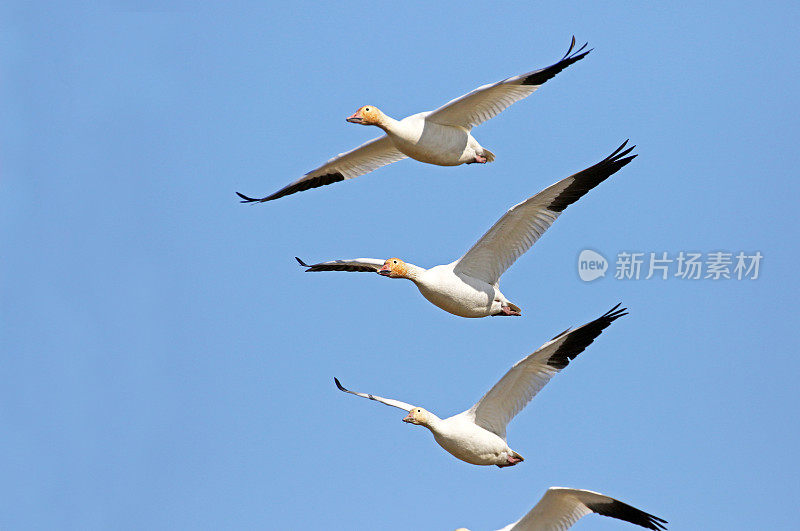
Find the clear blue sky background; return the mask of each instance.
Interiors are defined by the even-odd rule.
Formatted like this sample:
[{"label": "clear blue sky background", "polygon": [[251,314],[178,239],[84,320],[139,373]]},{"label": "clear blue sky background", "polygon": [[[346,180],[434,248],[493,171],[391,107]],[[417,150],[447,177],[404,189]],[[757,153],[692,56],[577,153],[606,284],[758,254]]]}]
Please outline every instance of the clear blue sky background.
[{"label": "clear blue sky background", "polygon": [[[2,369],[0,373],[0,527],[7,529],[223,529],[496,529],[526,513],[550,485],[571,486],[605,492],[668,519],[673,529],[795,529],[797,524],[798,238],[798,6],[793,2],[759,5],[724,2],[681,8],[654,2],[622,2],[603,7],[580,2],[464,4],[350,2],[338,9],[311,3],[228,2],[198,10],[189,3],[29,3],[7,2],[0,9],[0,191],[0,272]],[[503,278],[503,292],[524,309],[523,318],[468,320],[449,315],[427,303],[410,283],[363,274],[304,274],[293,260],[397,256],[426,267],[458,258],[508,207],[604,157],[628,136],[637,144],[638,159],[572,207]],[[572,34],[596,49],[531,96],[475,131],[478,139],[498,156],[494,164],[441,168],[406,160],[354,180],[255,206],[240,205],[233,193],[267,194],[379,132],[343,121],[360,105],[372,104],[397,117],[433,108],[484,83],[550,64],[562,56]],[[510,469],[466,465],[442,451],[425,429],[400,423],[404,412],[342,394],[332,382],[425,406],[443,416],[468,408],[515,362],[561,330],[597,317],[620,300],[631,309],[510,423],[509,442],[527,461]],[[584,247],[615,255],[616,251],[760,251],[765,258],[757,281],[580,281],[574,262]],[[621,523],[595,516],[578,522],[577,529],[622,529]]]}]

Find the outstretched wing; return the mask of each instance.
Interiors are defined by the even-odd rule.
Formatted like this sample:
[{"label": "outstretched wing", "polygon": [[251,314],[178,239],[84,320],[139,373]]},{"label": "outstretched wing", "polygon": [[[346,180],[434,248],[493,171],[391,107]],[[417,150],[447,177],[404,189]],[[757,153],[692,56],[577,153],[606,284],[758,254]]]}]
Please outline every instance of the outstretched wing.
[{"label": "outstretched wing", "polygon": [[482,86],[466,94],[447,103],[429,114],[425,119],[442,125],[459,126],[470,129],[492,118],[516,102],[528,96],[537,90],[541,85],[572,64],[586,56],[592,50],[582,51],[587,47],[587,43],[574,52],[575,40],[573,35],[570,47],[562,59],[556,63],[548,67],[505,79],[495,83]]},{"label": "outstretched wing", "polygon": [[306,174],[301,178],[270,195],[262,198],[253,198],[237,192],[243,203],[264,202],[273,200],[284,196],[363,175],[383,166],[407,158],[404,154],[395,148],[390,139],[386,135],[372,140],[352,150],[338,155],[316,169]]},{"label": "outstretched wing", "polygon": [[332,271],[365,272],[377,272],[383,265],[385,260],[369,258],[361,258],[329,261],[311,265],[307,264],[299,258],[295,257],[300,265],[307,268],[305,272]]},{"label": "outstretched wing", "polygon": [[568,529],[582,517],[589,514],[595,513],[629,522],[651,530],[665,530],[667,521],[633,507],[613,498],[592,491],[557,487],[551,487],[532,510],[517,522],[503,529],[507,531],[563,531]]},{"label": "outstretched wing", "polygon": [[386,405],[402,409],[409,412],[413,407],[412,405],[397,400],[384,398],[370,394],[351,391],[343,387],[337,378],[333,378],[338,389],[344,392],[372,400],[377,401]]},{"label": "outstretched wing", "polygon": [[503,273],[523,254],[532,246],[560,215],[563,210],[630,162],[636,155],[627,156],[636,146],[625,149],[627,139],[615,152],[595,165],[558,182],[510,209],[490,228],[456,264],[455,271],[495,285]]},{"label": "outstretched wing", "polygon": [[516,363],[471,409],[464,413],[478,425],[505,439],[507,423],[527,405],[530,400],[547,384],[552,377],[589,346],[613,321],[626,314],[626,308],[619,309],[620,303],[599,318],[573,330],[567,330],[546,343],[536,351]]}]

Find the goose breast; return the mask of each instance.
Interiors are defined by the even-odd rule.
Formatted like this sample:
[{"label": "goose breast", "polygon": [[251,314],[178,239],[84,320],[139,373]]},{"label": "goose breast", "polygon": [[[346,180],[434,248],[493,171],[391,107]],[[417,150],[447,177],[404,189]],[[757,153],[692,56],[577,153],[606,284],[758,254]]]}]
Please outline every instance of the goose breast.
[{"label": "goose breast", "polygon": [[476,150],[479,146],[470,133],[462,127],[443,125],[427,121],[424,117],[429,113],[420,113],[399,121],[396,127],[392,127],[386,131],[394,144],[402,153],[416,160],[427,163],[444,166],[453,166],[474,160]]},{"label": "goose breast", "polygon": [[483,281],[454,273],[451,265],[441,265],[426,270],[415,282],[420,292],[429,302],[450,313],[463,317],[484,317],[500,311],[502,297],[495,287]]}]

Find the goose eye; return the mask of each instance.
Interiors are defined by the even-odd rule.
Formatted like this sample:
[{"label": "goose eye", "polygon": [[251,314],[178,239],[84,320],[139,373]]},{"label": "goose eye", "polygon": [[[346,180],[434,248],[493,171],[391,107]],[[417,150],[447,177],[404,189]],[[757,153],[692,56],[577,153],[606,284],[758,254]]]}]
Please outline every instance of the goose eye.
[{"label": "goose eye", "polygon": [[364,110],[367,112],[371,111],[370,110],[369,106],[368,108],[367,106]]}]

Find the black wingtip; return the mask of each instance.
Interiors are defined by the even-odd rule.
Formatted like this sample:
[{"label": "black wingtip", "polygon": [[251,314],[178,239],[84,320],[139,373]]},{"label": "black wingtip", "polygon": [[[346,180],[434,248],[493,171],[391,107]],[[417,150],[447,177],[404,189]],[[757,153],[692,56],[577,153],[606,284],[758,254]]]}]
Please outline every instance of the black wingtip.
[{"label": "black wingtip", "polygon": [[594,49],[591,49],[584,51],[588,45],[588,42],[586,42],[579,48],[573,52],[576,44],[576,39],[574,35],[571,38],[571,42],[569,47],[567,51],[564,55],[561,60],[562,61],[576,57],[583,52],[582,56],[586,55]]},{"label": "black wingtip", "polygon": [[653,515],[649,515],[651,519],[651,524],[653,525],[652,529],[659,531],[663,531],[667,530],[666,523],[667,525],[668,521],[664,519],[657,517]]},{"label": "black wingtip", "polygon": [[635,145],[627,147],[629,140],[626,140],[608,156],[599,162],[571,176],[573,181],[562,190],[550,203],[546,208],[556,212],[561,212],[582,197],[591,190],[632,161],[637,155],[630,155],[631,151],[637,147]]},{"label": "black wingtip", "polygon": [[612,499],[608,502],[590,503],[585,504],[589,510],[601,515],[629,522],[647,529],[658,531],[661,530],[666,530],[667,521],[663,519],[643,511],[618,500]]},{"label": "black wingtip", "polygon": [[[636,145],[633,145],[623,151],[630,139],[626,139],[614,152],[605,159],[605,161],[616,161],[621,159],[630,153],[634,149],[636,148]],[[639,154],[635,154],[631,156],[626,160],[631,160]]]},{"label": "black wingtip", "polygon": [[620,308],[621,303],[617,303],[613,308],[596,319],[573,330],[569,329],[553,338],[555,340],[564,337],[563,342],[545,363],[557,370],[562,370],[575,358],[582,352],[608,327],[617,319],[627,314],[627,308]]},{"label": "black wingtip", "polygon": [[571,52],[575,45],[576,41],[576,39],[574,35],[571,38],[571,43],[567,51],[562,58],[562,60],[567,58],[567,57]]},{"label": "black wingtip", "polygon": [[295,257],[295,259],[299,264],[301,266],[307,268],[304,272],[310,272],[315,271],[314,266],[312,266],[306,263],[298,257]]},{"label": "black wingtip", "polygon": [[579,49],[575,50],[576,39],[573,35],[569,48],[562,58],[557,63],[531,73],[522,79],[520,84],[525,85],[533,85],[540,86],[572,64],[584,58],[591,50],[585,50],[589,43],[584,43]]},{"label": "black wingtip", "polygon": [[338,389],[344,392],[348,392],[348,390],[342,386],[338,378],[334,377],[334,380],[336,385]]},{"label": "black wingtip", "polygon": [[621,304],[620,302],[600,317],[607,319],[609,323],[617,319],[618,318],[629,314],[628,309],[626,308],[620,308]]},{"label": "black wingtip", "polygon": [[238,192],[236,192],[237,196],[239,196],[242,200],[239,202],[244,203],[254,203],[263,202],[267,200],[266,198],[254,198],[250,197]]}]

